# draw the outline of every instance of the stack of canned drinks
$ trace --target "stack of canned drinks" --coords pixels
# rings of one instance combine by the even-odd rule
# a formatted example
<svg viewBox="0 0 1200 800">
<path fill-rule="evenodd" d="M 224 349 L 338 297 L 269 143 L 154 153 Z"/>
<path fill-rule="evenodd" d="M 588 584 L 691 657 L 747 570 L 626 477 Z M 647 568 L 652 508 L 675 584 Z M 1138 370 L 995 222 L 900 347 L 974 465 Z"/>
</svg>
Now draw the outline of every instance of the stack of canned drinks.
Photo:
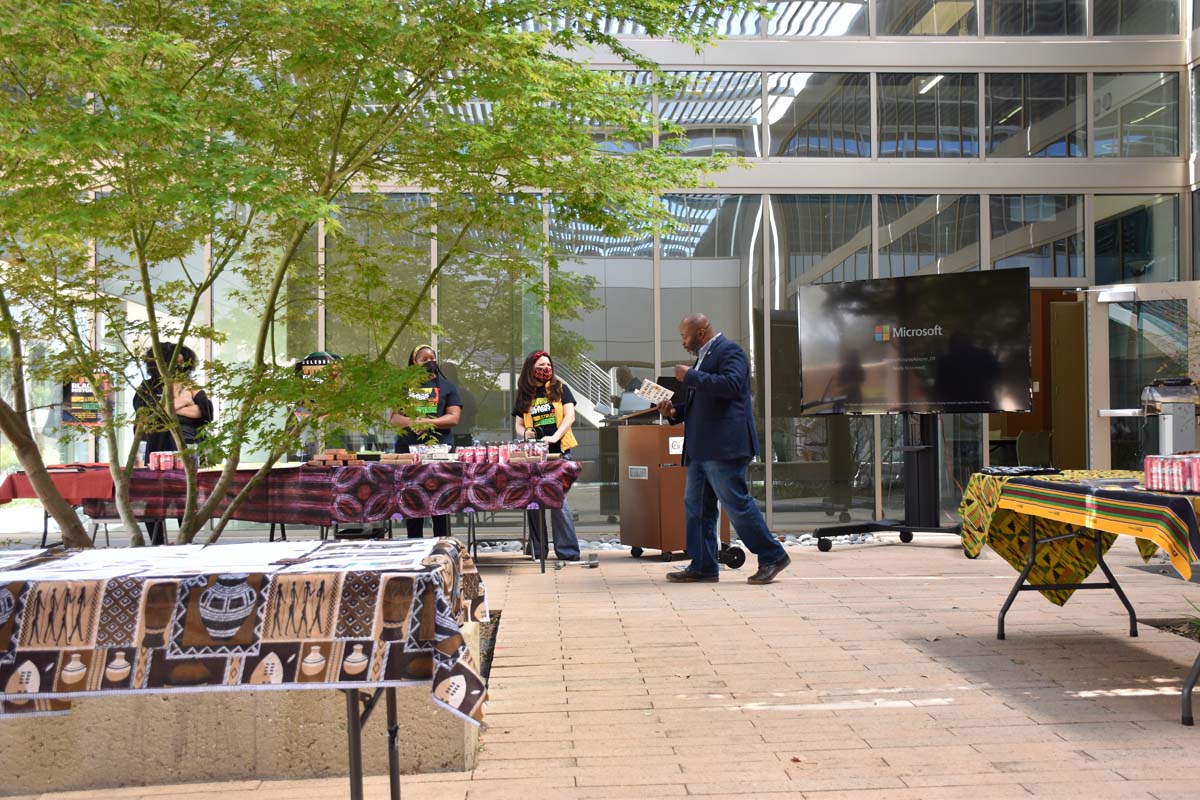
<svg viewBox="0 0 1200 800">
<path fill-rule="evenodd" d="M 180 453 L 163 451 L 150 453 L 148 459 L 148 468 L 152 470 L 183 470 L 183 461 Z"/>
<path fill-rule="evenodd" d="M 509 463 L 513 460 L 520 460 L 524 461 L 544 459 L 548 451 L 548 445 L 543 442 L 528 442 L 494 443 L 484 444 L 477 442 L 470 446 L 461 446 L 457 449 L 458 461 L 469 463 Z"/>
<path fill-rule="evenodd" d="M 1165 456 L 1155 455 L 1146 456 L 1144 460 L 1144 484 L 1148 490 L 1185 493 L 1200 493 L 1200 454 L 1190 453 Z"/>
</svg>

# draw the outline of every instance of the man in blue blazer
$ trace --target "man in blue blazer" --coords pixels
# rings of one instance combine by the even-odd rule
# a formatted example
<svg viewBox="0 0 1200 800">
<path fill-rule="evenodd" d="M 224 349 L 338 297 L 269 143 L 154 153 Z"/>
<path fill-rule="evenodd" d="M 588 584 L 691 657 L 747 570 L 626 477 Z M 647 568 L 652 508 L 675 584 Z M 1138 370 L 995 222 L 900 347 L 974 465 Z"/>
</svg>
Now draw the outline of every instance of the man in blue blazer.
<svg viewBox="0 0 1200 800">
<path fill-rule="evenodd" d="M 686 569 L 669 573 L 667 579 L 673 582 L 718 582 L 717 546 L 718 499 L 742 541 L 758 558 L 758 571 L 747 580 L 752 584 L 769 584 L 790 562 L 789 556 L 768 529 L 764 517 L 747 490 L 746 467 L 757 452 L 757 436 L 752 414 L 749 361 L 741 346 L 714 330 L 706 315 L 695 313 L 687 315 L 679 325 L 682 346 L 698 358 L 693 366 L 677 365 L 674 372 L 683 387 L 673 400 L 662 401 L 657 408 L 673 424 L 686 423 L 684 438 L 684 462 L 688 469 L 685 499 L 687 550 L 693 561 Z"/>
</svg>

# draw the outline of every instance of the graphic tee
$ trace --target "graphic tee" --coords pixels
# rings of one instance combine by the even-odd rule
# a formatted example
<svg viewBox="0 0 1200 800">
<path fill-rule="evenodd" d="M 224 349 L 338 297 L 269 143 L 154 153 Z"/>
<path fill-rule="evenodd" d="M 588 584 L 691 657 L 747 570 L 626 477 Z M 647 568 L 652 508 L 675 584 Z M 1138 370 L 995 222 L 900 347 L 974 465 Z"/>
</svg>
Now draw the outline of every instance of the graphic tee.
<svg viewBox="0 0 1200 800">
<path fill-rule="evenodd" d="M 446 413 L 447 408 L 455 406 L 462 407 L 457 388 L 442 376 L 433 376 L 428 382 L 410 392 L 409 398 L 417 404 L 412 419 L 439 417 Z M 451 429 L 432 429 L 419 433 L 409 428 L 396 437 L 395 452 L 407 452 L 409 445 L 428 443 L 451 444 L 453 436 Z"/>
<path fill-rule="evenodd" d="M 555 416 L 553 403 L 542 392 L 535 396 L 528 410 L 532 419 L 532 426 L 536 430 L 538 439 L 547 436 L 552 436 L 559 427 Z M 577 403 L 569 387 L 562 384 L 562 405 Z M 550 444 L 550 452 L 561 453 L 561 441 Z M 523 417 L 526 409 L 513 409 L 513 417 Z"/>
</svg>

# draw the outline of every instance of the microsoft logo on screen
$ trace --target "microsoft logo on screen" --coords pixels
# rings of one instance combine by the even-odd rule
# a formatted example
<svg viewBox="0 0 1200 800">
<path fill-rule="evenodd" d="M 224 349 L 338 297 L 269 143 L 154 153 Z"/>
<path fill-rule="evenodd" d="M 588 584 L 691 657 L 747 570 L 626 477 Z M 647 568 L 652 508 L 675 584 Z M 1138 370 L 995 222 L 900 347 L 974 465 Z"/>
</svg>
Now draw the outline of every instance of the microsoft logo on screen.
<svg viewBox="0 0 1200 800">
<path fill-rule="evenodd" d="M 875 326 L 873 339 L 877 342 L 887 342 L 895 338 L 911 338 L 937 336 L 943 335 L 943 327 L 939 324 L 923 328 L 911 328 L 899 326 L 881 325 Z"/>
</svg>

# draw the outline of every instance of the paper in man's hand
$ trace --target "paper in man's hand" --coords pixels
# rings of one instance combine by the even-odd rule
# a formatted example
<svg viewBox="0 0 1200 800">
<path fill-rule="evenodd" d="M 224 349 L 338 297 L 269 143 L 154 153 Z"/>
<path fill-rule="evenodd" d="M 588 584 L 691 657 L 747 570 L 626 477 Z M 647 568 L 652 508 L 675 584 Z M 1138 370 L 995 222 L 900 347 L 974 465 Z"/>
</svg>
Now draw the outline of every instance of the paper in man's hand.
<svg viewBox="0 0 1200 800">
<path fill-rule="evenodd" d="M 643 379 L 641 386 L 634 390 L 634 394 L 646 400 L 655 405 L 663 401 L 672 399 L 674 395 L 673 391 L 651 381 L 647 379 Z"/>
</svg>

